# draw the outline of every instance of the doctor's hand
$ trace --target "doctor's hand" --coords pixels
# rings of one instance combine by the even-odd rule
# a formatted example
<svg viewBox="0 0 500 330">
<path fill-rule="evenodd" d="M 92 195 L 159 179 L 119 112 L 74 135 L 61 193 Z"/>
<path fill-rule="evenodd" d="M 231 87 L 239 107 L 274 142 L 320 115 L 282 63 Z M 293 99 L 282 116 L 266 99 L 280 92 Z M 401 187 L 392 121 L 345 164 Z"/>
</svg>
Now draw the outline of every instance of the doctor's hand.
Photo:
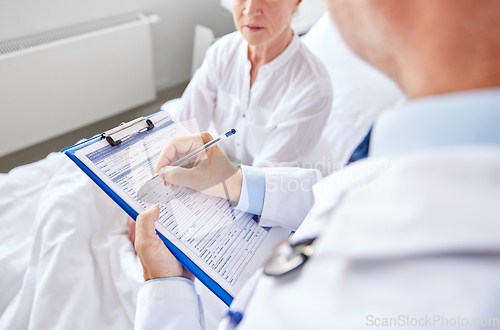
<svg viewBox="0 0 500 330">
<path fill-rule="evenodd" d="M 187 187 L 204 193 L 208 195 L 220 197 L 239 202 L 242 184 L 242 176 L 241 169 L 233 165 L 221 149 L 217 146 L 212 147 L 201 153 L 187 164 L 177 167 L 169 165 L 195 150 L 213 139 L 209 133 L 195 134 L 176 137 L 168 141 L 161 153 L 155 168 L 155 172 L 165 181 L 165 185 L 171 185 L 174 190 L 179 186 Z"/>
<path fill-rule="evenodd" d="M 144 280 L 147 281 L 152 279 L 170 277 L 183 277 L 194 281 L 194 276 L 181 265 L 171 253 L 157 234 L 155 230 L 155 223 L 159 216 L 159 207 L 155 205 L 140 213 L 137 219 L 135 226 L 135 247 L 137 254 L 140 259 L 143 269 Z"/>
</svg>

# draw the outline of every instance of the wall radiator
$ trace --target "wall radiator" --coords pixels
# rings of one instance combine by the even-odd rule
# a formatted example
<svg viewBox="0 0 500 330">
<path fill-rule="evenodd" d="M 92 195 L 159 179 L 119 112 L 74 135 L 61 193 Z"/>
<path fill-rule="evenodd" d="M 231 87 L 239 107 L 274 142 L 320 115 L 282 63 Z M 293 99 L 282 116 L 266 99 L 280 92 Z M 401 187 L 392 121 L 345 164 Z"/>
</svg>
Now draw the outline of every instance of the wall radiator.
<svg viewBox="0 0 500 330">
<path fill-rule="evenodd" d="M 87 23 L 0 43 L 0 157 L 13 152 L 82 127 L 155 99 L 156 95 L 154 82 L 151 25 L 159 20 L 157 15 L 149 16 L 139 13 L 125 15 Z"/>
</svg>

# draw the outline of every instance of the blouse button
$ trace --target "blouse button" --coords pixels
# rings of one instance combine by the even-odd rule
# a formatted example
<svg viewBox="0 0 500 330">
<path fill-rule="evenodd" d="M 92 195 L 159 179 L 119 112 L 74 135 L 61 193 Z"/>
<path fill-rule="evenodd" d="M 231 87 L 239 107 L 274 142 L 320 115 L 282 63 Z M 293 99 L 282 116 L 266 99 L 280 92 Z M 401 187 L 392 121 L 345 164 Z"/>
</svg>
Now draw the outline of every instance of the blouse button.
<svg viewBox="0 0 500 330">
<path fill-rule="evenodd" d="M 246 116 L 247 115 L 243 114 L 242 117 L 245 118 Z"/>
</svg>

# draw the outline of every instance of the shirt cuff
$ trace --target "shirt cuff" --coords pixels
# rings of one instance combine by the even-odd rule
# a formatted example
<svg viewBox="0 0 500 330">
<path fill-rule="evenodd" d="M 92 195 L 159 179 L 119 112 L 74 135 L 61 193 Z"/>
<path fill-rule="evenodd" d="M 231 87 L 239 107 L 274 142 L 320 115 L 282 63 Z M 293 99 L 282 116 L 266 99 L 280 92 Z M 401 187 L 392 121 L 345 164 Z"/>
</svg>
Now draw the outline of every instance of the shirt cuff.
<svg viewBox="0 0 500 330">
<path fill-rule="evenodd" d="M 264 203 L 266 184 L 265 172 L 263 169 L 242 165 L 241 168 L 243 177 L 242 184 L 242 188 L 238 204 L 234 209 L 258 215 L 262 214 Z"/>
<path fill-rule="evenodd" d="M 149 280 L 143 283 L 142 282 L 141 288 L 146 285 L 150 283 L 158 281 L 171 280 L 184 282 L 189 284 L 194 287 L 194 285 L 193 281 L 183 277 L 167 277 L 163 278 L 160 278 Z"/>
<path fill-rule="evenodd" d="M 204 329 L 204 320 L 202 303 L 200 298 L 196 292 L 192 282 L 186 279 L 185 278 L 164 278 L 147 281 L 140 289 L 137 296 L 135 323 L 134 328 L 138 330 L 163 329 Z"/>
</svg>

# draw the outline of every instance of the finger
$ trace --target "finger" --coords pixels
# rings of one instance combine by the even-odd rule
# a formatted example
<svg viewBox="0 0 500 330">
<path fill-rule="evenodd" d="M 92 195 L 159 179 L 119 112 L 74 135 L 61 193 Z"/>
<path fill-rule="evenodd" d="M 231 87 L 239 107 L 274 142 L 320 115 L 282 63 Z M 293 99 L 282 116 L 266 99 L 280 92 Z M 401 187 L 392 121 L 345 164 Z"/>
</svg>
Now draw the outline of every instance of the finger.
<svg viewBox="0 0 500 330">
<path fill-rule="evenodd" d="M 151 240 L 155 240 L 159 239 L 156 233 L 155 227 L 155 223 L 159 216 L 159 209 L 158 205 L 154 205 L 138 215 L 135 228 L 135 245 L 138 253 L 143 246 L 148 244 Z"/>
<path fill-rule="evenodd" d="M 161 167 L 167 166 L 171 164 L 185 155 L 194 150 L 198 148 L 204 144 L 204 138 L 206 138 L 206 135 L 194 134 L 190 135 L 181 136 L 173 138 L 166 143 L 158 159 L 157 163 L 155 167 L 155 173 L 158 173 Z"/>
<path fill-rule="evenodd" d="M 175 176 L 175 172 L 178 168 L 179 167 L 171 166 L 164 166 L 157 171 L 158 176 L 163 179 L 165 183 L 169 185 L 171 184 L 170 179 Z"/>
<path fill-rule="evenodd" d="M 210 133 L 206 132 L 203 132 L 196 135 L 199 135 L 201 137 L 203 144 L 210 142 L 210 141 L 214 139 L 213 138 Z"/>
<path fill-rule="evenodd" d="M 129 229 L 129 232 L 135 232 L 135 221 L 129 216 L 127 220 L 127 224 Z"/>
<path fill-rule="evenodd" d="M 169 183 L 172 187 L 173 190 L 175 186 L 193 187 L 195 185 L 199 175 L 200 168 L 189 168 L 187 169 L 182 167 L 168 166 L 161 169 L 158 174 L 164 181 Z"/>
<path fill-rule="evenodd" d="M 193 168 L 187 169 L 179 167 L 174 167 L 170 170 L 164 171 L 162 178 L 171 184 L 174 190 L 174 186 L 181 186 L 190 188 L 199 191 L 203 191 L 212 187 L 216 186 L 219 182 L 214 181 L 214 173 L 212 173 L 212 169 L 208 160 L 200 163 L 199 166 Z M 223 176 L 218 174 L 216 178 L 227 178 L 228 175 Z M 227 169 L 225 172 L 229 172 Z"/>
<path fill-rule="evenodd" d="M 155 167 L 154 172 L 157 173 L 162 167 L 167 166 L 174 162 L 174 161 L 178 159 L 177 152 L 177 150 L 175 146 L 175 141 L 171 140 L 165 144 L 160 154 Z"/>
<path fill-rule="evenodd" d="M 127 225 L 128 225 L 129 234 L 129 238 L 132 244 L 135 245 L 135 226 L 136 224 L 134 220 L 130 217 L 128 217 Z"/>
</svg>

